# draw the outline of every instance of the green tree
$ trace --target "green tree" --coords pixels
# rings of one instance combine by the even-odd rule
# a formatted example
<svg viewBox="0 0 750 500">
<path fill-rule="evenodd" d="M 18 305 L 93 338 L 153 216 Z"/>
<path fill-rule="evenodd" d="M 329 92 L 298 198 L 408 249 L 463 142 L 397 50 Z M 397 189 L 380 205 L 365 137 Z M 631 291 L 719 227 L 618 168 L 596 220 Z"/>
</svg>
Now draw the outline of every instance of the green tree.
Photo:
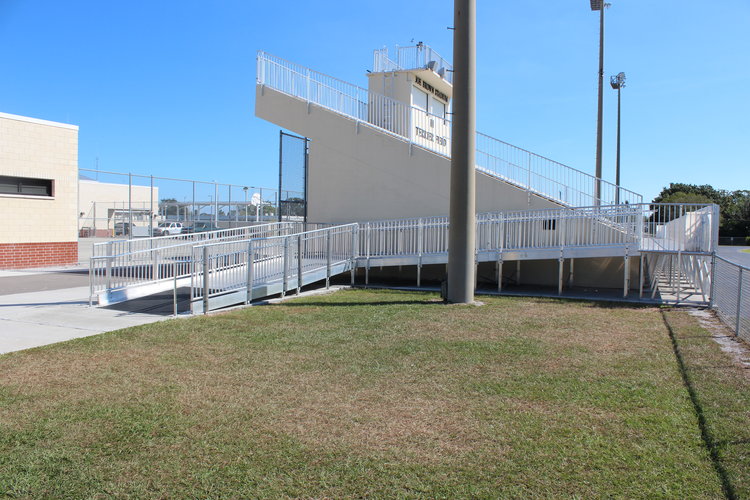
<svg viewBox="0 0 750 500">
<path fill-rule="evenodd" d="M 750 236 L 750 190 L 738 190 L 732 191 L 718 190 L 709 185 L 698 185 L 679 183 L 672 183 L 667 187 L 663 188 L 659 195 L 654 198 L 653 203 L 716 203 L 720 208 L 720 226 L 719 231 L 721 236 Z"/>
<path fill-rule="evenodd" d="M 162 214 L 166 216 L 175 216 L 179 215 L 178 212 L 178 206 L 176 205 L 177 201 L 175 198 L 162 198 L 159 203 L 161 210 Z"/>
</svg>

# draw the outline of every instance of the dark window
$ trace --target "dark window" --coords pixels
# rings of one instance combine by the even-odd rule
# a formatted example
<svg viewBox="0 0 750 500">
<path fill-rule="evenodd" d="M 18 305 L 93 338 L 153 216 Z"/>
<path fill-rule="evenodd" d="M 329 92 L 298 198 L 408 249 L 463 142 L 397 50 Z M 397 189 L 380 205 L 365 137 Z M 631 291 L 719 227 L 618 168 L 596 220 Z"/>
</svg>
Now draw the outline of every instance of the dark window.
<svg viewBox="0 0 750 500">
<path fill-rule="evenodd" d="M 550 219 L 548 220 L 544 220 L 543 223 L 543 229 L 546 230 L 555 230 L 556 228 L 556 220 L 554 219 Z"/>
<path fill-rule="evenodd" d="M 53 196 L 53 180 L 45 179 L 26 178 L 6 176 L 0 176 L 0 194 L 10 194 L 25 195 L 45 197 L 49 197 Z"/>
</svg>

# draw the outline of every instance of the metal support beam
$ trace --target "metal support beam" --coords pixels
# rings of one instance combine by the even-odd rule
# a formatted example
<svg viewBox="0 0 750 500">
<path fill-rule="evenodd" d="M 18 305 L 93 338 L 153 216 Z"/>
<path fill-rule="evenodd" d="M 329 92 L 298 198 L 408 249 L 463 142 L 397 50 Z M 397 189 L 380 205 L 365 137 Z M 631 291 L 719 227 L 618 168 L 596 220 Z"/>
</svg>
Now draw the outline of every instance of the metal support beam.
<svg viewBox="0 0 750 500">
<path fill-rule="evenodd" d="M 574 283 L 574 267 L 575 259 L 570 258 L 569 263 L 568 283 L 567 287 L 572 288 Z"/>
<path fill-rule="evenodd" d="M 644 274 L 644 270 L 646 255 L 645 253 L 641 253 L 639 260 L 640 261 L 639 266 L 640 267 L 639 272 L 639 299 L 643 298 L 644 285 L 644 281 L 645 277 Z"/>
<path fill-rule="evenodd" d="M 629 292 L 630 286 L 630 257 L 626 254 L 624 258 L 624 276 L 623 293 L 623 297 L 626 298 Z"/>
<path fill-rule="evenodd" d="M 476 119 L 475 94 L 476 86 L 476 0 L 454 0 L 454 68 L 453 119 L 451 151 L 450 206 L 450 219 L 448 265 L 447 302 L 455 303 L 472 303 L 474 299 L 475 232 L 476 192 L 475 179 Z"/>
<path fill-rule="evenodd" d="M 497 266 L 497 291 L 500 292 L 502 291 L 502 287 L 503 267 L 503 261 L 501 253 L 499 259 L 498 257 Z"/>
<path fill-rule="evenodd" d="M 564 258 L 560 257 L 558 260 L 558 295 L 562 295 L 563 289 L 564 266 Z"/>
</svg>

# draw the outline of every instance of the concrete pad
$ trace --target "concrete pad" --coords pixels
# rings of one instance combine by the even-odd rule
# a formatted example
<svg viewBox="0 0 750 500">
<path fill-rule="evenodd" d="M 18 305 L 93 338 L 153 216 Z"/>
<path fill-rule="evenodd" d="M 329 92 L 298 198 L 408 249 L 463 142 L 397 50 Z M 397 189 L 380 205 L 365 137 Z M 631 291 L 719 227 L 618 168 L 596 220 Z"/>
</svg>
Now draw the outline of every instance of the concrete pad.
<svg viewBox="0 0 750 500">
<path fill-rule="evenodd" d="M 0 297 L 0 354 L 97 334 L 143 324 L 169 319 L 171 315 L 147 313 L 137 310 L 120 310 L 88 306 L 88 287 L 70 288 L 4 295 Z"/>
</svg>

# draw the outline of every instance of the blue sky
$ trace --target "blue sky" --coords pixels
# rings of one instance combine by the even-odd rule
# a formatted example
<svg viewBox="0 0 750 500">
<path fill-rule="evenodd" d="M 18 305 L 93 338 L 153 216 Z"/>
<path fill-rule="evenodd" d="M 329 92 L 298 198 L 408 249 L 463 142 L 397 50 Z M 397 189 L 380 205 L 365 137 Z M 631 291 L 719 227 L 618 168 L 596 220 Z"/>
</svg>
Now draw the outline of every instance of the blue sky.
<svg viewBox="0 0 750 500">
<path fill-rule="evenodd" d="M 451 58 L 452 1 L 382 2 L 206 0 L 129 0 L 0 0 L 0 111 L 80 125 L 79 166 L 93 169 L 98 156 L 100 169 L 274 187 L 277 182 L 278 127 L 254 117 L 255 52 L 259 49 L 351 82 L 366 86 L 365 71 L 372 65 L 372 49 L 421 40 Z M 625 71 L 629 84 L 623 91 L 622 184 L 650 199 L 668 182 L 709 183 L 721 189 L 750 189 L 750 1 L 724 0 L 718 10 L 716 2 L 695 1 L 614 0 L 607 14 L 605 76 Z M 587 172 L 594 172 L 598 41 L 598 19 L 585 0 L 557 0 L 553 2 L 506 2 L 478 0 L 478 130 Z M 604 178 L 614 181 L 616 92 L 605 86 Z"/>
</svg>

